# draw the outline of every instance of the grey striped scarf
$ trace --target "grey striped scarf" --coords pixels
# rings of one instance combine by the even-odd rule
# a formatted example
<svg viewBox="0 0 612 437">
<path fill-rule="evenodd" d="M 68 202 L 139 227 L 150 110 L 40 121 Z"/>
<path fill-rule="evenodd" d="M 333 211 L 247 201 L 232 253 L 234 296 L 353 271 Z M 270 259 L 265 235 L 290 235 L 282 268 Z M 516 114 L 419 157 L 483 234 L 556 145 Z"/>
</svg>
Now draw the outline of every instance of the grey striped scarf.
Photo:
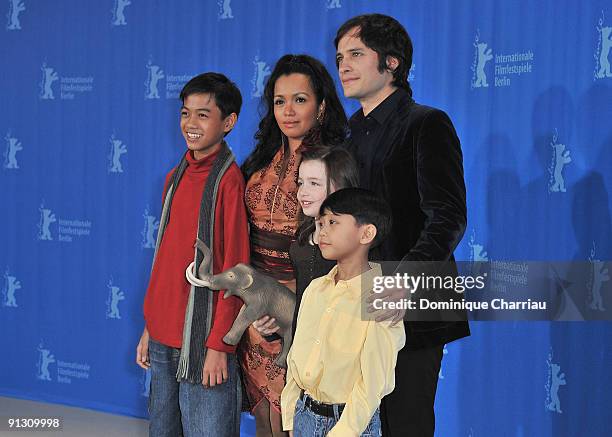
<svg viewBox="0 0 612 437">
<path fill-rule="evenodd" d="M 213 293 L 208 287 L 196 287 L 192 285 L 186 310 L 180 359 L 177 374 L 177 380 L 198 383 L 202 383 L 202 370 L 206 352 L 205 342 L 210 332 L 212 324 L 213 300 Z M 235 158 L 224 141 L 205 183 L 200 206 L 197 237 L 211 249 L 214 239 L 214 223 L 216 201 L 219 185 L 224 174 Z M 155 249 L 154 262 L 170 217 L 171 205 L 175 192 L 188 164 L 184 156 L 172 175 L 164 198 L 164 202 Z M 195 269 L 196 275 L 203 259 L 203 254 L 196 248 L 195 253 Z M 211 256 L 210 265 L 210 275 L 213 271 L 213 260 Z"/>
</svg>

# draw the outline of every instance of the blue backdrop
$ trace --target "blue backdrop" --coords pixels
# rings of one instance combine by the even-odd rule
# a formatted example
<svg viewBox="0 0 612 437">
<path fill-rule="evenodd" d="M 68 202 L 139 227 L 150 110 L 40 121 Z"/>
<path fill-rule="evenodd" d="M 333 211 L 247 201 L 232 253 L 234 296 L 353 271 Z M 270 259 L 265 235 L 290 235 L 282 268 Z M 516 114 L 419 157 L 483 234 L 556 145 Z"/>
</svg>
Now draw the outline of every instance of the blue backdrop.
<svg viewBox="0 0 612 437">
<path fill-rule="evenodd" d="M 236 129 L 227 138 L 240 163 L 253 148 L 262 87 L 276 60 L 285 53 L 308 53 L 323 60 L 335 77 L 333 35 L 343 20 L 360 13 L 379 12 L 393 15 L 407 27 L 416 48 L 410 77 L 416 100 L 448 111 L 463 143 L 470 223 L 456 254 L 459 260 L 580 260 L 593 262 L 612 259 L 612 239 L 609 192 L 612 187 L 612 4 L 607 0 L 490 1 L 242 0 L 1 0 L 6 25 L 1 34 L 2 72 L 0 131 L 5 149 L 0 176 L 0 272 L 0 350 L 0 394 L 56 402 L 146 418 L 147 374 L 135 365 L 135 349 L 143 326 L 142 307 L 159 219 L 163 177 L 186 149 L 179 130 L 179 91 L 189 77 L 205 71 L 223 71 L 240 86 L 245 103 Z M 611 429 L 611 331 L 609 323 L 472 322 L 472 337 L 446 346 L 436 403 L 438 436 L 548 436 L 603 435 Z M 357 109 L 356 102 L 344 101 L 348 114 Z M 245 415 L 245 435 L 254 429 Z M 612 296 L 603 295 L 604 306 L 612 305 Z"/>
</svg>

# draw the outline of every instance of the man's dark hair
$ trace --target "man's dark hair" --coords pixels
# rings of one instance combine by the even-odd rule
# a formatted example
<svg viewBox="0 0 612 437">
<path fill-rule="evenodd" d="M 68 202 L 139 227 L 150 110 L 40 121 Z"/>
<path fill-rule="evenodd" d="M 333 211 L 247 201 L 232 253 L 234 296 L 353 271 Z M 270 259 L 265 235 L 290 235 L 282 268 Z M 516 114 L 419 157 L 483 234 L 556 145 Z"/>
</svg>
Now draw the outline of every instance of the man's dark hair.
<svg viewBox="0 0 612 437">
<path fill-rule="evenodd" d="M 331 194 L 325 199 L 320 208 L 319 214 L 323 215 L 326 210 L 333 214 L 340 215 L 344 214 L 353 216 L 358 225 L 372 224 L 376 227 L 377 232 L 370 248 L 376 247 L 384 240 L 390 231 L 392 223 L 390 207 L 384 199 L 369 190 L 358 188 L 344 188 Z"/>
<path fill-rule="evenodd" d="M 399 64 L 393 72 L 393 85 L 406 90 L 412 95 L 412 91 L 408 82 L 408 74 L 412 64 L 413 47 L 412 42 L 405 28 L 395 19 L 389 16 L 380 14 L 366 14 L 351 18 L 338 29 L 334 42 L 336 49 L 341 38 L 351 31 L 356 28 L 358 36 L 365 45 L 377 53 L 379 61 L 378 69 L 381 74 L 387 69 L 386 61 L 388 56 L 394 57 L 398 60 Z"/>
<path fill-rule="evenodd" d="M 239 115 L 242 103 L 242 97 L 239 88 L 223 74 L 212 72 L 207 72 L 194 77 L 185 84 L 180 94 L 180 98 L 183 103 L 188 96 L 195 94 L 209 94 L 215 98 L 215 103 L 220 110 L 222 119 L 224 119 L 232 113 Z"/>
</svg>

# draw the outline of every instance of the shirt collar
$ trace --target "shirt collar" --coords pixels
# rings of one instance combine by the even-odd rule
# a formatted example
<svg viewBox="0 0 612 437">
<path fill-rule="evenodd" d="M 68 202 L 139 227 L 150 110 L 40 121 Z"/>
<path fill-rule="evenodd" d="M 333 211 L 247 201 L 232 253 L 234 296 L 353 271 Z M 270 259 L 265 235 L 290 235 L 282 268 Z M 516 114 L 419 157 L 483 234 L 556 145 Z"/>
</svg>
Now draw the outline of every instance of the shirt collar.
<svg viewBox="0 0 612 437">
<path fill-rule="evenodd" d="M 192 173 L 208 173 L 212 167 L 218 155 L 221 150 L 226 144 L 222 143 L 221 147 L 215 152 L 200 159 L 195 159 L 193 150 L 187 150 L 185 156 L 188 163 L 187 172 Z"/>
<path fill-rule="evenodd" d="M 395 110 L 403 96 L 408 92 L 401 88 L 398 88 L 392 93 L 369 113 L 367 117 L 363 114 L 363 109 L 358 110 L 358 119 L 361 120 L 368 118 L 374 119 L 378 124 L 383 125 L 392 112 Z"/>
<path fill-rule="evenodd" d="M 373 286 L 374 277 L 382 275 L 381 265 L 379 263 L 369 262 L 370 269 L 355 277 L 348 280 L 339 280 L 336 285 L 340 288 L 349 291 L 351 296 L 355 297 L 360 296 L 364 293 L 367 293 L 372 290 Z M 337 263 L 325 277 L 325 281 L 333 286 L 338 269 Z"/>
</svg>

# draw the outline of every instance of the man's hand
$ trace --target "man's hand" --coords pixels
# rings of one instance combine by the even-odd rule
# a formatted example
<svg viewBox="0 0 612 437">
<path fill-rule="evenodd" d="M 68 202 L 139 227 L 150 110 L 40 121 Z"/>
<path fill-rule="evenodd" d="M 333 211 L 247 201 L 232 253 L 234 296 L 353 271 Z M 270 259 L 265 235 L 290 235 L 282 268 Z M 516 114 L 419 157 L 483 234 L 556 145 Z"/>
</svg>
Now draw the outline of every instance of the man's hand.
<svg viewBox="0 0 612 437">
<path fill-rule="evenodd" d="M 267 315 L 253 322 L 252 326 L 263 336 L 268 336 L 273 334 L 277 332 L 280 328 L 275 322 L 276 322 L 275 318 L 271 318 Z"/>
<path fill-rule="evenodd" d="M 202 378 L 202 384 L 206 387 L 213 387 L 217 385 L 226 382 L 228 378 L 227 353 L 208 348 L 204 362 Z"/>
<path fill-rule="evenodd" d="M 375 321 L 379 322 L 384 321 L 391 321 L 391 326 L 395 326 L 398 323 L 403 320 L 407 309 L 376 309 L 373 304 L 376 299 L 379 299 L 385 302 L 393 302 L 398 304 L 404 300 L 402 299 L 409 299 L 411 295 L 410 291 L 408 289 L 400 288 L 385 288 L 382 292 L 377 293 L 372 290 L 365 301 L 368 304 L 367 313 L 375 313 Z"/>
<path fill-rule="evenodd" d="M 147 328 L 145 327 L 137 347 L 136 360 L 137 364 L 141 367 L 146 370 L 146 369 L 150 368 L 150 363 L 148 351 L 149 338 L 149 334 Z"/>
</svg>

